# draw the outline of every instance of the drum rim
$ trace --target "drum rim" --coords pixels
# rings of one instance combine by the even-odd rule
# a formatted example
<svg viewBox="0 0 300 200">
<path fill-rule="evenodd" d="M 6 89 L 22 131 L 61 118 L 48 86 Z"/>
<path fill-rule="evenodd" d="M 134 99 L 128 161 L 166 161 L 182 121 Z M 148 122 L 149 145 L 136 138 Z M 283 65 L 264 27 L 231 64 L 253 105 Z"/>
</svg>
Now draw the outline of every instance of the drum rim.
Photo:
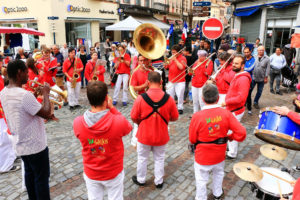
<svg viewBox="0 0 300 200">
<path fill-rule="evenodd" d="M 250 182 L 248 183 L 252 184 L 260 190 L 265 193 L 275 197 L 279 197 L 280 199 L 280 194 L 275 194 L 268 191 L 267 191 L 256 184 L 256 182 Z M 293 192 L 292 192 L 288 194 L 281 194 L 285 197 L 287 197 L 293 195 Z"/>
<path fill-rule="evenodd" d="M 260 111 L 260 113 L 261 113 L 265 112 L 270 111 L 274 112 L 274 108 L 276 107 L 264 107 L 266 108 L 262 108 Z M 277 114 L 277 113 L 276 112 L 276 114 Z"/>
</svg>

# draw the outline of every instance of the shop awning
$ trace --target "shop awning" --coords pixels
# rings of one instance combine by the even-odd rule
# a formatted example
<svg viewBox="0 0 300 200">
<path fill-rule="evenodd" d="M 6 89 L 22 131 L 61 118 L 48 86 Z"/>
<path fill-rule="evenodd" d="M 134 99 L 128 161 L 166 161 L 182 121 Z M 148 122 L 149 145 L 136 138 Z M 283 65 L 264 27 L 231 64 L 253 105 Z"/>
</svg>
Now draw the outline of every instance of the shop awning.
<svg viewBox="0 0 300 200">
<path fill-rule="evenodd" d="M 117 23 L 106 27 L 106 31 L 133 31 L 140 25 L 146 23 L 151 23 L 155 25 L 164 30 L 168 30 L 170 26 L 154 18 L 150 18 L 134 17 L 130 16 L 123 20 Z"/>
<path fill-rule="evenodd" d="M 284 8 L 293 4 L 299 2 L 299 0 L 285 0 L 287 1 L 283 1 L 271 3 L 258 5 L 254 6 L 238 8 L 234 11 L 234 15 L 237 16 L 249 16 L 251 15 L 260 9 L 260 8 L 265 7 L 271 6 L 278 9 Z"/>
<path fill-rule="evenodd" d="M 29 28 L 25 28 L 9 27 L 0 27 L 0 33 L 23 33 L 33 35 L 41 36 L 45 36 L 45 33 L 37 31 L 37 30 Z"/>
</svg>

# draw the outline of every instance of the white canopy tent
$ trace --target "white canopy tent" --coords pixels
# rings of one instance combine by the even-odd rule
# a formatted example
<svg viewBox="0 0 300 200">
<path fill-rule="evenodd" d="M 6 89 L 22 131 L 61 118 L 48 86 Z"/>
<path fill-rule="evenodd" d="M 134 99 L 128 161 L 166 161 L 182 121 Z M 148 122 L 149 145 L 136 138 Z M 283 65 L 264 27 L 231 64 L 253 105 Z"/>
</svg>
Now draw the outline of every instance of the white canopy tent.
<svg viewBox="0 0 300 200">
<path fill-rule="evenodd" d="M 130 16 L 123 20 L 117 23 L 106 27 L 106 31 L 133 31 L 140 25 L 146 23 L 151 23 L 157 26 L 161 29 L 163 30 L 167 30 L 171 27 L 170 26 L 154 18 L 150 17 L 149 18 L 135 17 Z"/>
</svg>

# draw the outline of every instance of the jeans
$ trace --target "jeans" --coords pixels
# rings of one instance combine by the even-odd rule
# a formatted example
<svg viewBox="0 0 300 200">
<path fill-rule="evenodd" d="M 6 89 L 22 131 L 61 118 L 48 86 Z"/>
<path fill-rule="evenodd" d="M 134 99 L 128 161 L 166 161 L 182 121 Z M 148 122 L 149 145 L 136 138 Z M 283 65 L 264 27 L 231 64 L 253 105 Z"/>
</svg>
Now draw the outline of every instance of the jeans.
<svg viewBox="0 0 300 200">
<path fill-rule="evenodd" d="M 87 78 L 86 80 L 84 74 L 85 68 L 82 72 L 81 70 L 81 86 L 84 87 L 84 83 L 85 81 L 85 86 L 89 85 L 88 84 Z"/>
<path fill-rule="evenodd" d="M 30 200 L 50 200 L 49 181 L 50 174 L 49 155 L 48 148 L 47 146 L 44 150 L 38 153 L 30 155 L 22 156 L 21 157 L 24 163 L 25 171 L 25 183 L 27 190 L 28 196 Z"/>
<path fill-rule="evenodd" d="M 105 58 L 107 62 L 106 64 L 107 70 L 106 71 L 110 72 L 110 67 L 109 54 L 105 54 Z"/>
<path fill-rule="evenodd" d="M 257 83 L 257 92 L 254 99 L 254 104 L 258 104 L 258 102 L 262 94 L 264 86 L 264 82 L 257 82 L 254 80 L 252 80 L 250 89 L 247 100 L 247 108 L 250 112 L 252 108 L 252 106 L 251 108 L 252 104 L 251 95 L 254 88 Z"/>
<path fill-rule="evenodd" d="M 276 87 L 276 92 L 279 92 L 280 86 L 281 77 L 281 73 L 278 74 L 274 73 L 271 71 L 270 74 L 270 90 L 273 90 L 273 84 L 275 79 L 276 83 L 276 85 L 275 89 Z"/>
</svg>

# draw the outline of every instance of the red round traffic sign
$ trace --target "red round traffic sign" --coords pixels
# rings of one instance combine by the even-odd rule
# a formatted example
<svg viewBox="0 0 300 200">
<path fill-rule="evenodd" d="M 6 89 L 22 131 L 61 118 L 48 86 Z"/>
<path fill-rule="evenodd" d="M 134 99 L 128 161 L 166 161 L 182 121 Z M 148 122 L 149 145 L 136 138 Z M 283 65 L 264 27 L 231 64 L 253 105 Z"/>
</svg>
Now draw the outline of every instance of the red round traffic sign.
<svg viewBox="0 0 300 200">
<path fill-rule="evenodd" d="M 215 18 L 211 18 L 207 20 L 206 20 L 203 25 L 202 27 L 202 31 L 205 37 L 209 39 L 214 40 L 218 38 L 222 35 L 224 29 L 223 26 L 222 22 L 219 19 Z"/>
</svg>

